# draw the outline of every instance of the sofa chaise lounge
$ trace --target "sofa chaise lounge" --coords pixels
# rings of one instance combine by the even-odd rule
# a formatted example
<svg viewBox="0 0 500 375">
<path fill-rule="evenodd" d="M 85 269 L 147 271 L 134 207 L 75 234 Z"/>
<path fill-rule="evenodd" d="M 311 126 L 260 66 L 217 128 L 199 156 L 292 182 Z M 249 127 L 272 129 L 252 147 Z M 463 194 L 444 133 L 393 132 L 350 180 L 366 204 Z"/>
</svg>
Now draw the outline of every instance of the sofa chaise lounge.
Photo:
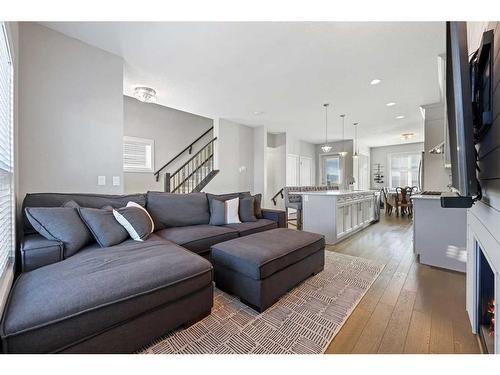
<svg viewBox="0 0 500 375">
<path fill-rule="evenodd" d="M 213 302 L 213 269 L 210 261 L 210 247 L 218 243 L 250 234 L 286 226 L 285 214 L 281 211 L 263 209 L 257 221 L 219 226 L 209 225 L 210 216 L 208 199 L 206 193 L 180 194 L 150 192 L 125 196 L 51 193 L 29 194 L 24 199 L 23 208 L 30 207 L 59 207 L 71 199 L 81 207 L 100 208 L 107 206 L 121 208 L 131 201 L 139 204 L 147 209 L 155 223 L 155 232 L 144 242 L 129 240 L 105 249 L 93 242 L 65 260 L 63 243 L 48 240 L 37 233 L 24 215 L 23 220 L 20 249 L 17 256 L 20 272 L 12 289 L 1 321 L 0 332 L 3 353 L 45 353 L 52 352 L 75 353 L 125 353 L 135 351 L 175 328 L 195 322 L 210 313 Z M 246 195 L 250 193 L 235 193 L 224 197 Z"/>
</svg>

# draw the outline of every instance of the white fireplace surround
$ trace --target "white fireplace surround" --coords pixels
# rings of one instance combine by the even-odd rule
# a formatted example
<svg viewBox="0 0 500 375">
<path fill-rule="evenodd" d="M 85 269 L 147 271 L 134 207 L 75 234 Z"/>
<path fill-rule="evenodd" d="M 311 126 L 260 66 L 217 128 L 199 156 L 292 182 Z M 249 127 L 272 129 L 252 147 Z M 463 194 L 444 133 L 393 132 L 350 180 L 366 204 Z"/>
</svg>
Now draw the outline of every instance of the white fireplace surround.
<svg viewBox="0 0 500 375">
<path fill-rule="evenodd" d="M 468 210 L 467 221 L 467 255 L 466 296 L 466 308 L 470 319 L 473 332 L 477 334 L 478 329 L 477 318 L 478 280 L 478 253 L 481 249 L 495 275 L 495 311 L 498 315 L 498 308 L 500 300 L 500 212 L 478 201 L 472 209 Z M 497 323 L 495 331 L 494 344 L 495 342 L 495 353 L 500 353 L 500 330 Z"/>
</svg>

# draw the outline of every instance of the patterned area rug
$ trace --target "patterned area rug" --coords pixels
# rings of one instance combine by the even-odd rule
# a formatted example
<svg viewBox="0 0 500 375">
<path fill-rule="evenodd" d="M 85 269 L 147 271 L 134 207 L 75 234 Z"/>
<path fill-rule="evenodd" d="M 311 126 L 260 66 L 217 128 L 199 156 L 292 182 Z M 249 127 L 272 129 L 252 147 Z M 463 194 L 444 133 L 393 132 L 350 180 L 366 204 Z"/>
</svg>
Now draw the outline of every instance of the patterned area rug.
<svg viewBox="0 0 500 375">
<path fill-rule="evenodd" d="M 325 251 L 325 268 L 323 272 L 308 279 L 284 296 L 270 308 L 260 314 L 243 304 L 236 298 L 215 288 L 214 305 L 211 315 L 188 328 L 174 331 L 145 349 L 140 353 L 187 354 L 316 354 L 323 353 L 361 299 L 381 272 L 384 265 L 378 262 L 356 257 Z"/>
</svg>

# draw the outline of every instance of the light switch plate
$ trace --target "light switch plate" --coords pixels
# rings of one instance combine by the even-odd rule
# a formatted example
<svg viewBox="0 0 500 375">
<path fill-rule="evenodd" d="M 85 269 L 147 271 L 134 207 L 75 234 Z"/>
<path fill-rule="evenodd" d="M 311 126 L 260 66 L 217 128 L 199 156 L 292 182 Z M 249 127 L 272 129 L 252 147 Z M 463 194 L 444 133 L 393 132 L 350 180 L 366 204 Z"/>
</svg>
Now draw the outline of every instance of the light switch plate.
<svg viewBox="0 0 500 375">
<path fill-rule="evenodd" d="M 98 176 L 98 180 L 97 182 L 98 186 L 105 186 L 106 184 L 106 176 Z"/>
<path fill-rule="evenodd" d="M 112 181 L 113 186 L 120 186 L 120 176 L 113 176 Z"/>
</svg>

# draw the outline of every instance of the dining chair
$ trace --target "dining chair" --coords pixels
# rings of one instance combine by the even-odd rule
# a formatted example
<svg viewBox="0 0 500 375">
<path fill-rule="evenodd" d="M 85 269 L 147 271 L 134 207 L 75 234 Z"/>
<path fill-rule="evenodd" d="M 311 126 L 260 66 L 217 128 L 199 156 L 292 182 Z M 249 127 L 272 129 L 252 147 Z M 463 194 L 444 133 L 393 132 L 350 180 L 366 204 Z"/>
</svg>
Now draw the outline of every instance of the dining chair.
<svg viewBox="0 0 500 375">
<path fill-rule="evenodd" d="M 389 203 L 388 196 L 388 189 L 387 187 L 383 187 L 382 190 L 384 198 L 385 210 L 386 215 L 390 215 L 389 216 L 392 214 L 393 207 L 391 203 Z"/>
<path fill-rule="evenodd" d="M 409 214 L 410 208 L 410 204 L 408 201 L 408 196 L 407 198 L 408 192 L 407 187 L 397 187 L 396 190 L 396 213 L 398 217 L 401 214 L 402 217 L 405 213 Z"/>
</svg>

